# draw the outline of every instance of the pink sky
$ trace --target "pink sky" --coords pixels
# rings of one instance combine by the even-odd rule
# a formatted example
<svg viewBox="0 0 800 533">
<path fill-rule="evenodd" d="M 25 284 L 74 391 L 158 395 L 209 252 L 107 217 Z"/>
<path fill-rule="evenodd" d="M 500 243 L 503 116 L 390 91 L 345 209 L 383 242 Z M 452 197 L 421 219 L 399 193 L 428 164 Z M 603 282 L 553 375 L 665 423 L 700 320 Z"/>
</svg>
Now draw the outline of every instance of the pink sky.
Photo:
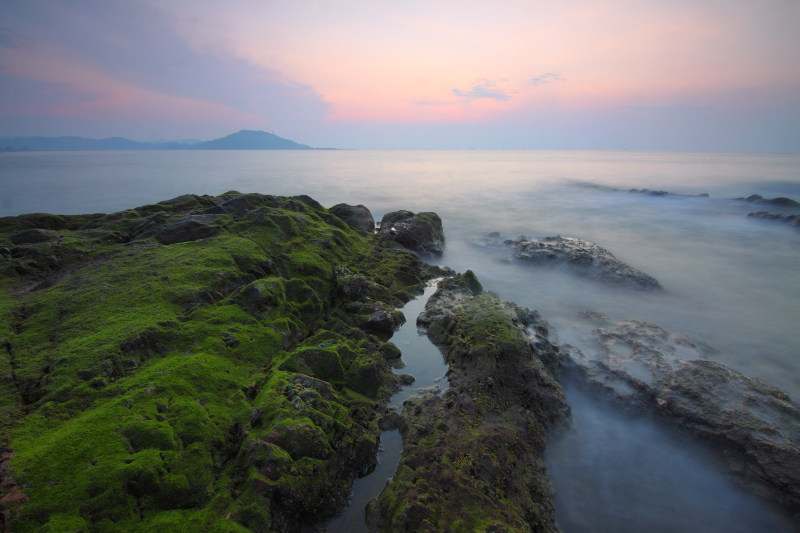
<svg viewBox="0 0 800 533">
<path fill-rule="evenodd" d="M 135 138 L 214 138 L 242 128 L 263 129 L 312 145 L 401 148 L 498 147 L 529 148 L 616 148 L 717 149 L 799 151 L 800 143 L 800 2 L 789 0 L 742 1 L 624 0 L 505 1 L 501 2 L 257 1 L 225 3 L 193 0 L 106 2 L 95 0 L 60 2 L 9 0 L 0 10 L 0 135 L 35 134 L 119 135 Z M 739 122 L 742 132 L 730 131 Z"/>
</svg>

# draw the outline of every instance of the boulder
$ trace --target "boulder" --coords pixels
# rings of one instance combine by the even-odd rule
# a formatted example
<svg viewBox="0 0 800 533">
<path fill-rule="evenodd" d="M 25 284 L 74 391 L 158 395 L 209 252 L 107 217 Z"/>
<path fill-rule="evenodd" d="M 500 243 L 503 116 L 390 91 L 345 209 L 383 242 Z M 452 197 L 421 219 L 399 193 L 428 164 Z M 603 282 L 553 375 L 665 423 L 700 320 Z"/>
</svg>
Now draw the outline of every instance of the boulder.
<svg viewBox="0 0 800 533">
<path fill-rule="evenodd" d="M 648 290 L 662 290 L 661 285 L 656 279 L 634 268 L 618 259 L 610 252 L 594 243 L 575 238 L 558 236 L 550 236 L 539 239 L 529 239 L 525 237 L 519 237 L 515 239 L 503 239 L 499 233 L 494 232 L 484 236 L 471 239 L 472 243 L 479 246 L 498 250 L 511 251 L 511 257 L 521 263 L 540 266 L 564 266 L 576 274 L 594 280 L 606 283 L 626 286 L 632 288 Z"/>
<path fill-rule="evenodd" d="M 360 204 L 355 206 L 343 203 L 340 203 L 330 208 L 329 211 L 338 217 L 352 228 L 362 233 L 370 234 L 374 232 L 375 228 L 375 221 L 369 209 Z"/>
<path fill-rule="evenodd" d="M 712 347 L 695 340 L 675 335 L 653 324 L 633 320 L 613 321 L 595 312 L 584 316 L 594 323 L 593 348 L 583 351 L 575 347 L 563 346 L 562 353 L 566 367 L 571 369 L 587 389 L 608 399 L 626 411 L 638 414 L 654 412 L 663 420 L 709 443 L 737 479 L 760 495 L 771 498 L 796 513 L 800 508 L 800 407 L 779 389 L 707 358 L 714 354 Z"/>
<path fill-rule="evenodd" d="M 382 218 L 379 231 L 384 235 L 405 247 L 423 255 L 438 256 L 442 255 L 445 243 L 445 238 L 440 217 L 435 212 L 424 212 L 416 214 L 409 211 L 402 210 L 388 213 Z"/>
</svg>

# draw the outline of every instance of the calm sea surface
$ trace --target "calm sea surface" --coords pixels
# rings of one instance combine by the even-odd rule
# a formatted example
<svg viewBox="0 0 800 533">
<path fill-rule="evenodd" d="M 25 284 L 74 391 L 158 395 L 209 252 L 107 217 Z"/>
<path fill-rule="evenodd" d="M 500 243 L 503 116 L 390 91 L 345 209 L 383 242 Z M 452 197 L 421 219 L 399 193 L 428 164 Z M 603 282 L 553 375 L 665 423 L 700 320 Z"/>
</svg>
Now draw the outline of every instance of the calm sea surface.
<svg viewBox="0 0 800 533">
<path fill-rule="evenodd" d="M 436 211 L 443 219 L 448 248 L 440 262 L 461 271 L 472 268 L 484 285 L 504 298 L 538 310 L 554 327 L 560 342 L 576 342 L 575 315 L 585 309 L 656 323 L 669 331 L 702 339 L 717 349 L 716 360 L 776 385 L 797 399 L 800 393 L 800 231 L 783 224 L 747 218 L 747 212 L 778 209 L 735 200 L 752 194 L 800 199 L 800 155 L 635 152 L 526 151 L 190 151 L 184 152 L 45 152 L 0 154 L 0 217 L 31 212 L 63 213 L 112 212 L 189 193 L 215 195 L 230 190 L 281 195 L 307 194 L 328 207 L 341 202 L 366 205 L 377 219 L 391 210 Z M 697 447 L 661 427 L 623 418 L 571 391 L 576 431 L 548 445 L 548 460 L 555 483 L 559 518 L 565 531 L 791 531 L 781 513 L 735 489 Z M 558 234 L 593 241 L 636 268 L 658 279 L 666 291 L 660 294 L 646 294 L 582 281 L 565 273 L 515 266 L 470 245 L 469 238 L 494 231 L 510 236 L 539 237 Z M 628 193 L 630 188 L 664 190 L 677 195 L 662 196 Z"/>
</svg>

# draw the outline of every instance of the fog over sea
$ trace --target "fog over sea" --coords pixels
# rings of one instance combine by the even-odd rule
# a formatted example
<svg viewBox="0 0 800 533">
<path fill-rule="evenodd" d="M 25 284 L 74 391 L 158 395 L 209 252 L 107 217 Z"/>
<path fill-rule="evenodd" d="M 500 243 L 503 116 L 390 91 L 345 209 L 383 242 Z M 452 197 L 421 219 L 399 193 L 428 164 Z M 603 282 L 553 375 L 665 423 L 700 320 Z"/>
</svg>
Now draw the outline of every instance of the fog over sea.
<svg viewBox="0 0 800 533">
<path fill-rule="evenodd" d="M 555 342 L 575 343 L 580 334 L 575 316 L 586 308 L 616 318 L 652 322 L 671 332 L 705 341 L 717 351 L 712 359 L 777 386 L 798 400 L 800 391 L 800 232 L 789 224 L 746 217 L 749 212 L 765 210 L 787 214 L 800 211 L 735 200 L 754 194 L 800 200 L 800 155 L 657 152 L 556 151 L 130 151 L 0 153 L 0 217 L 35 212 L 70 214 L 119 211 L 189 193 L 215 195 L 230 190 L 280 195 L 307 194 L 327 207 L 341 202 L 367 205 L 378 222 L 384 213 L 400 209 L 437 212 L 441 216 L 447 240 L 445 255 L 438 261 L 459 271 L 473 269 L 486 289 L 539 312 L 553 326 Z M 630 419 L 568 387 L 568 397 L 573 408 L 574 430 L 548 443 L 547 461 L 554 480 L 558 520 L 565 532 L 590 531 L 792 531 L 794 526 L 782 512 L 734 486 L 703 447 L 652 421 Z M 470 244 L 469 238 L 494 231 L 509 237 L 570 236 L 593 242 L 661 282 L 664 292 L 644 292 L 587 281 L 563 271 L 513 264 Z M 669 191 L 670 195 L 631 193 L 631 188 Z"/>
</svg>

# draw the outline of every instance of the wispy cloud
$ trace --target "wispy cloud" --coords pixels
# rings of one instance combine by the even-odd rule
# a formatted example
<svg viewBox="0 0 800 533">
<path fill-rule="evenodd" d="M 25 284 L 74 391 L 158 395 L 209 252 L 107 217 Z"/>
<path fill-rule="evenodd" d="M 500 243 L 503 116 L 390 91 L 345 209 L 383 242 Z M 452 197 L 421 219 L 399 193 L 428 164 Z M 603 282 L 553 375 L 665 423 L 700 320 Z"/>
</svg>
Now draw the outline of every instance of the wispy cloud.
<svg viewBox="0 0 800 533">
<path fill-rule="evenodd" d="M 622 110 L 640 113 L 664 113 L 668 114 L 687 113 L 700 113 L 711 112 L 715 110 L 715 106 L 701 105 L 694 105 L 676 104 L 678 105 L 646 106 L 637 106 L 627 105 L 619 107 Z"/>
<path fill-rule="evenodd" d="M 541 85 L 555 82 L 566 81 L 563 77 L 556 73 L 550 72 L 545 73 L 530 79 L 526 84 L 528 86 L 537 86 Z"/>
<path fill-rule="evenodd" d="M 494 81 L 485 79 L 479 79 L 469 90 L 451 89 L 455 95 L 469 100 L 486 99 L 492 99 L 499 102 L 505 102 L 511 99 L 510 94 L 497 87 Z"/>
</svg>

